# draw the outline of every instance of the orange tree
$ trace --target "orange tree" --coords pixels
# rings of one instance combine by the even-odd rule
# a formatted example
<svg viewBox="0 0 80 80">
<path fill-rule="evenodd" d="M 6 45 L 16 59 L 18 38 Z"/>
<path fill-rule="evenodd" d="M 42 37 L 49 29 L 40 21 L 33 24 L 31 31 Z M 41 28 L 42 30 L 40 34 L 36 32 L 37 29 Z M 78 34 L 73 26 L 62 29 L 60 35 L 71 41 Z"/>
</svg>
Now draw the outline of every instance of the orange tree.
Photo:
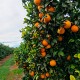
<svg viewBox="0 0 80 80">
<path fill-rule="evenodd" d="M 24 41 L 24 45 L 20 50 L 20 57 L 18 56 L 19 61 L 21 61 L 22 62 L 18 65 L 21 66 L 24 68 L 25 76 L 23 79 L 24 80 L 61 80 L 75 80 L 76 77 L 76 80 L 80 80 L 80 3 L 79 5 L 80 1 L 78 0 L 40 0 L 22 0 L 24 4 L 24 8 L 25 8 L 27 12 L 27 16 L 28 17 L 24 18 L 24 24 L 25 22 L 27 26 L 21 30 L 22 34 L 22 37 Z"/>
<path fill-rule="evenodd" d="M 0 60 L 13 53 L 13 49 L 15 48 L 12 48 L 1 43 L 0 44 Z"/>
</svg>

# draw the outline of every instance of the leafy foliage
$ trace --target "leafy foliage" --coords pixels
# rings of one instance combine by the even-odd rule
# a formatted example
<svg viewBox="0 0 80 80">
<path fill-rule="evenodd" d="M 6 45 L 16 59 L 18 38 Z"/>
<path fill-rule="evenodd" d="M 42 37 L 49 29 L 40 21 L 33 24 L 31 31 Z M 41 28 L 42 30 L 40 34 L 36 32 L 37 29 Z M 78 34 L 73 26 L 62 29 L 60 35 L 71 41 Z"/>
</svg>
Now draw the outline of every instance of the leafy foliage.
<svg viewBox="0 0 80 80">
<path fill-rule="evenodd" d="M 21 30 L 22 34 L 22 37 L 24 41 L 19 48 L 19 52 L 15 53 L 18 55 L 18 59 L 16 60 L 20 61 L 19 66 L 23 65 L 21 66 L 24 68 L 25 76 L 23 79 L 24 80 L 44 80 L 42 79 L 49 80 L 70 80 L 71 78 L 70 76 L 72 76 L 72 78 L 76 78 L 76 80 L 79 80 L 80 78 L 80 57 L 80 14 L 80 7 L 79 0 L 42 0 L 41 1 L 39 5 L 36 5 L 34 2 L 34 0 L 25 0 L 24 8 L 26 9 L 27 13 L 27 18 L 24 18 L 24 23 L 28 24 L 27 25 L 26 27 Z M 43 13 L 45 15 L 41 17 L 43 18 L 39 18 L 39 13 Z M 45 54 L 42 53 L 41 50 L 43 47 L 45 50 Z M 34 72 L 34 76 L 31 76 L 30 74 L 33 70 Z M 46 75 L 47 71 L 50 75 L 48 78 Z M 54 11 L 50 10 L 50 7 L 53 7 L 54 9 Z M 45 44 L 47 43 L 49 44 L 45 46 L 42 44 Z M 58 38 L 59 36 L 63 37 L 59 39 Z M 46 40 L 46 42 L 41 42 L 44 40 Z M 38 21 L 39 24 L 35 25 Z M 51 64 L 50 61 L 53 60 L 53 61 Z M 50 64 L 54 65 L 56 66 L 51 66 Z M 77 26 L 75 27 L 72 29 L 73 26 Z M 40 9 L 39 6 L 42 6 Z M 42 55 L 45 55 L 43 58 Z M 65 26 L 67 27 L 69 28 L 65 28 Z M 48 15 L 48 16 L 46 15 L 47 13 Z M 35 0 L 37 1 L 39 0 Z M 51 46 L 48 46 L 49 45 Z"/>
<path fill-rule="evenodd" d="M 8 46 L 6 46 L 0 43 L 0 59 L 1 59 L 7 56 L 8 55 L 13 53 L 13 48 L 12 48 Z"/>
</svg>

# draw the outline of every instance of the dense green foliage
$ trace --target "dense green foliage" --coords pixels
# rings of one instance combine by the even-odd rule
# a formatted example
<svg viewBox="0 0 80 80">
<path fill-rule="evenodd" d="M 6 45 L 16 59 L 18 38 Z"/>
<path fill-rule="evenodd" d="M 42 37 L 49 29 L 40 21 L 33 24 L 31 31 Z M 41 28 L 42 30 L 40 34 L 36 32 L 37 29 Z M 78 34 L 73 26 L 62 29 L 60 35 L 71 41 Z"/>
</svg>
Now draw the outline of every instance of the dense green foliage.
<svg viewBox="0 0 80 80">
<path fill-rule="evenodd" d="M 1 59 L 7 56 L 8 55 L 13 53 L 13 48 L 9 47 L 10 46 L 5 46 L 5 45 L 0 43 L 0 59 Z"/>
<path fill-rule="evenodd" d="M 27 13 L 27 18 L 24 18 L 24 23 L 28 24 L 27 25 L 26 27 L 21 30 L 22 34 L 22 37 L 24 41 L 20 46 L 15 52 L 16 61 L 18 61 L 18 65 L 24 68 L 25 74 L 24 80 L 60 80 L 75 80 L 76 77 L 76 80 L 80 80 L 80 14 L 80 1 L 78 0 L 42 0 L 41 1 L 39 5 L 41 5 L 42 7 L 39 11 L 38 6 L 38 5 L 35 5 L 34 0 L 23 0 L 24 4 L 24 8 L 26 9 Z M 44 40 L 46 40 L 51 47 L 49 48 L 46 47 L 48 46 L 44 46 L 42 42 Z M 41 49 L 44 48 L 45 50 L 46 55 L 43 58 L 42 56 Z M 51 66 L 50 63 L 51 60 L 55 60 L 56 61 L 56 65 L 55 66 Z M 49 18 L 50 20 L 51 21 L 45 22 L 46 14 L 47 14 L 52 18 Z M 47 10 L 48 7 L 54 7 L 55 9 L 55 11 L 53 12 Z M 39 18 L 39 13 L 43 13 L 45 15 L 41 18 Z M 72 29 L 73 26 L 77 26 L 77 30 L 75 33 L 76 28 Z M 62 38 L 63 39 L 59 41 L 58 38 L 60 35 Z M 46 74 L 47 72 L 51 75 L 48 77 L 46 77 Z M 31 75 L 32 70 L 34 72 L 34 76 Z M 40 24 L 36 26 L 35 23 L 37 22 Z M 66 29 L 65 26 L 66 24 L 69 28 Z M 42 79 L 41 75 L 44 75 L 45 77 Z M 65 24 L 66 21 L 68 21 L 70 22 Z M 63 29 L 60 31 L 61 26 Z M 70 79 L 70 78 L 74 78 L 75 79 Z M 42 22 L 41 20 L 42 18 Z M 68 60 L 67 58 L 68 56 Z"/>
</svg>

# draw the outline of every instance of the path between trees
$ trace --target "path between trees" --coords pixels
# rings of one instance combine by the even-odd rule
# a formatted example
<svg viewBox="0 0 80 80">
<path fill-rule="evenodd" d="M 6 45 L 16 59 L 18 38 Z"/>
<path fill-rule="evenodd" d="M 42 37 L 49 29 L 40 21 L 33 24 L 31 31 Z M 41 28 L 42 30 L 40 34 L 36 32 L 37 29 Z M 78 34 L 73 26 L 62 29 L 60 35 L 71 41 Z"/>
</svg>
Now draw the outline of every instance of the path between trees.
<svg viewBox="0 0 80 80">
<path fill-rule="evenodd" d="M 22 77 L 25 75 L 23 73 L 19 74 L 18 75 L 19 70 L 17 65 L 16 64 L 12 64 L 14 65 L 11 65 L 9 69 L 10 71 L 8 75 L 6 80 L 22 80 Z M 3 59 L 0 61 L 0 67 L 8 60 L 14 55 L 10 55 L 8 56 L 7 56 Z"/>
<path fill-rule="evenodd" d="M 12 55 L 13 54 L 6 56 L 4 59 L 0 60 L 0 66 L 4 64 Z"/>
</svg>

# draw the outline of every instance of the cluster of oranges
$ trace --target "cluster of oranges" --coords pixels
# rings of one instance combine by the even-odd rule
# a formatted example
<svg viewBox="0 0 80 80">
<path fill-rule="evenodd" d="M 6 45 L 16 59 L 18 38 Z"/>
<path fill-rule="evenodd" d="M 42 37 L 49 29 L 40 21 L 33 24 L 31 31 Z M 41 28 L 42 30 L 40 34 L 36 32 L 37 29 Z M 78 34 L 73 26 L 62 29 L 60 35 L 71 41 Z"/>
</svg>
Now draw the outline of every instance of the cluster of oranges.
<svg viewBox="0 0 80 80">
<path fill-rule="evenodd" d="M 38 17 L 39 15 L 39 21 L 35 22 L 34 26 L 38 28 L 40 27 L 40 23 L 44 23 L 45 24 L 50 22 L 51 21 L 51 17 L 49 13 L 43 14 L 45 13 L 41 12 L 41 9 L 46 8 L 44 9 L 48 12 L 55 12 L 55 8 L 52 6 L 48 6 L 45 8 L 42 4 L 41 6 L 41 1 L 43 0 L 34 0 L 34 4 L 36 5 L 39 12 Z M 69 29 L 74 33 L 75 33 L 79 31 L 79 27 L 78 26 L 74 24 L 73 26 L 73 23 L 71 21 L 67 20 L 63 22 L 63 26 L 61 26 L 56 32 L 60 35 L 58 37 L 58 41 L 62 41 L 63 39 L 62 35 L 66 32 L 67 29 Z M 40 52 L 42 58 L 46 57 L 47 54 L 46 49 L 50 49 L 51 47 L 51 46 L 48 41 L 49 40 L 43 39 L 41 42 L 41 43 L 43 47 L 41 47 Z M 56 60 L 53 59 L 49 61 L 49 65 L 52 67 L 56 66 L 57 64 Z M 43 72 L 40 76 L 40 78 L 43 79 L 49 77 L 50 77 L 50 73 L 46 72 L 46 73 L 43 74 Z M 32 77 L 36 74 L 35 73 L 34 71 L 31 71 L 30 74 Z M 68 62 L 70 60 L 71 58 L 71 57 L 69 54 L 67 57 Z"/>
<path fill-rule="evenodd" d="M 43 14 L 45 13 L 41 12 L 41 9 L 45 8 L 45 10 L 45 11 L 50 12 L 55 12 L 55 8 L 52 6 L 47 6 L 46 9 L 42 4 L 41 6 L 41 1 L 43 0 L 34 0 L 35 5 L 37 5 L 37 8 L 39 12 L 39 22 L 37 22 L 33 25 L 38 28 L 39 28 L 40 24 L 40 22 L 47 23 L 51 21 L 51 17 L 49 13 Z"/>
<path fill-rule="evenodd" d="M 40 75 L 40 78 L 43 79 L 50 77 L 50 75 L 47 71 L 46 73 Z M 36 74 L 34 73 L 36 72 L 32 71 L 30 72 L 30 76 L 34 77 L 33 76 Z"/>
<path fill-rule="evenodd" d="M 60 27 L 57 31 L 58 34 L 61 35 L 65 33 L 66 31 L 66 29 L 71 29 L 71 31 L 75 33 L 79 31 L 79 27 L 76 25 L 72 25 L 72 22 L 68 21 L 70 20 L 65 20 L 67 21 L 64 21 L 64 23 L 63 27 Z M 61 41 L 63 40 L 63 37 L 62 36 L 58 36 L 58 40 Z"/>
<path fill-rule="evenodd" d="M 51 17 L 49 13 L 46 13 L 45 16 L 43 12 L 41 12 L 41 9 L 45 7 L 42 5 L 41 6 L 41 1 L 43 0 L 34 0 L 34 4 L 36 5 L 39 12 L 39 16 L 40 22 L 47 23 L 49 23 L 51 19 Z M 45 49 L 47 49 L 51 48 L 51 46 L 46 39 L 43 39 L 42 42 L 41 42 L 44 47 L 46 48 L 44 48 L 41 48 L 40 53 L 41 51 L 41 56 L 44 57 L 46 56 L 46 50 L 44 49 L 47 48 Z M 56 9 L 52 6 L 48 6 L 44 9 L 48 12 L 54 12 L 55 10 Z M 40 23 L 38 22 L 37 22 L 33 25 L 38 28 L 40 27 Z M 49 37 L 49 39 L 50 39 L 50 38 Z"/>
<path fill-rule="evenodd" d="M 63 27 L 60 27 L 57 31 L 58 35 L 59 33 L 58 40 L 58 41 L 62 41 L 63 39 L 62 35 L 66 32 L 66 29 L 71 29 L 71 31 L 75 33 L 79 31 L 79 27 L 76 25 L 72 25 L 72 22 L 68 21 L 70 20 L 65 20 L 67 21 L 64 21 L 64 23 Z M 69 54 L 66 59 L 69 61 L 71 60 L 71 56 Z"/>
<path fill-rule="evenodd" d="M 36 5 L 39 12 L 38 17 L 39 15 L 39 21 L 38 21 L 33 25 L 37 28 L 41 27 L 40 26 L 40 24 L 41 22 L 45 24 L 50 22 L 51 21 L 51 17 L 49 13 L 43 14 L 45 13 L 41 12 L 41 9 L 45 7 L 42 5 L 41 6 L 41 1 L 43 0 L 34 0 L 34 4 Z M 41 43 L 43 47 L 40 48 L 40 50 L 41 58 L 45 58 L 47 54 L 46 49 L 50 49 L 51 47 L 51 46 L 48 41 L 47 39 L 43 39 L 41 42 Z M 50 73 L 48 72 L 44 73 L 42 73 L 40 74 L 40 78 L 43 79 L 50 77 Z M 55 10 L 55 8 L 51 6 L 47 6 L 45 9 L 45 11 L 50 12 L 54 12 Z M 53 67 L 57 65 L 56 60 L 52 59 L 51 61 L 50 59 L 49 65 Z M 33 71 L 31 71 L 30 73 L 30 77 L 31 75 L 33 78 L 36 73 Z M 46 36 L 50 39 L 50 35 Z M 40 32 L 43 33 L 45 32 Z M 44 31 L 44 30 L 43 29 L 43 31 Z"/>
<path fill-rule="evenodd" d="M 45 74 L 41 74 L 40 77 L 42 79 L 46 79 L 44 78 L 50 77 L 50 75 L 47 71 Z"/>
<path fill-rule="evenodd" d="M 71 22 L 69 20 L 65 20 L 67 21 L 64 21 L 64 23 L 63 27 L 60 27 L 57 32 L 59 34 L 64 34 L 65 33 L 65 29 L 69 29 L 70 28 L 72 32 L 75 32 L 73 33 L 78 32 L 79 28 L 77 25 L 71 25 Z"/>
</svg>

